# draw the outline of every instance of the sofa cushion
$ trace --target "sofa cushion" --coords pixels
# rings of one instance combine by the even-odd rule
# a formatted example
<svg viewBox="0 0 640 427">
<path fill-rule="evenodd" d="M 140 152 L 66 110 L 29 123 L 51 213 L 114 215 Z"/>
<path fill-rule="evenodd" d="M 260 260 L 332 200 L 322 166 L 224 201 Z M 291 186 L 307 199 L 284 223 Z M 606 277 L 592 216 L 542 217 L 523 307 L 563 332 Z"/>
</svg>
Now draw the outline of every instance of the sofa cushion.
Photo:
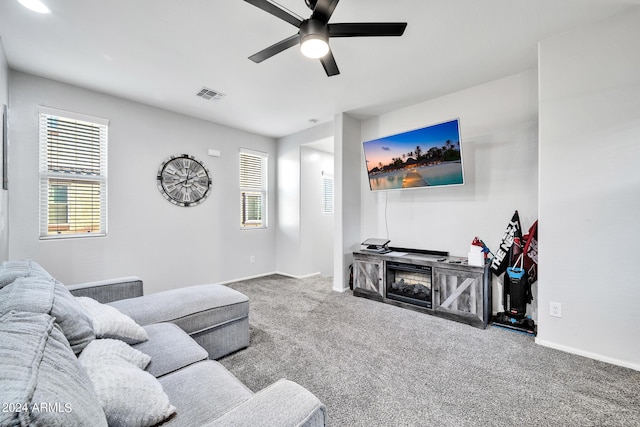
<svg viewBox="0 0 640 427">
<path fill-rule="evenodd" d="M 301 427 L 310 426 L 326 425 L 326 407 L 316 396 L 302 386 L 292 381 L 282 379 L 255 393 L 252 398 L 232 408 L 220 417 L 205 426 L 208 427 L 251 426 L 263 425 L 274 426 L 297 426 Z"/>
<path fill-rule="evenodd" d="M 148 336 L 145 330 L 132 319 L 110 305 L 102 304 L 89 297 L 75 297 L 77 301 L 87 315 L 91 320 L 96 337 L 101 338 L 110 338 L 119 339 L 129 344 L 133 344 L 148 340 Z"/>
<path fill-rule="evenodd" d="M 0 289 L 9 284 L 19 277 L 39 277 L 47 279 L 54 279 L 47 271 L 34 261 L 30 260 L 17 260 L 15 261 L 5 261 L 0 266 Z"/>
<path fill-rule="evenodd" d="M 28 313 L 20 313 L 12 311 L 0 317 L 0 372 L 2 372 L 2 385 L 0 389 L 0 402 L 15 405 L 0 412 L 0 426 L 26 425 L 49 426 L 107 426 L 106 418 L 86 372 L 81 366 L 53 317 L 46 314 Z"/>
<path fill-rule="evenodd" d="M 159 380 L 172 403 L 177 409 L 176 415 L 162 426 L 183 426 L 188 427 L 199 426 L 219 417 L 230 409 L 250 398 L 253 394 L 250 390 L 217 361 L 206 360 L 192 365 L 159 378 Z"/>
<path fill-rule="evenodd" d="M 18 277 L 10 284 L 0 290 L 0 315 L 7 313 L 12 310 L 24 312 L 41 313 L 49 314 L 54 317 L 75 353 L 80 353 L 95 336 L 91 322 L 75 299 L 64 285 L 52 279 L 39 276 Z"/>
<path fill-rule="evenodd" d="M 103 408 L 110 427 L 136 427 L 151 426 L 162 422 L 175 413 L 176 408 L 172 406 L 160 383 L 150 374 L 141 369 L 149 363 L 150 357 L 132 348 L 122 341 L 109 339 L 98 339 L 89 344 L 79 357 L 79 361 L 87 371 Z"/>
<path fill-rule="evenodd" d="M 175 323 L 188 333 L 191 334 L 239 319 L 248 317 L 249 308 L 249 300 L 244 294 L 222 285 L 209 284 L 185 287 L 125 300 L 116 301 L 108 303 L 131 317 L 141 325 L 163 322 Z M 180 304 L 173 303 L 180 300 Z"/>
<path fill-rule="evenodd" d="M 148 341 L 133 345 L 134 348 L 150 356 L 151 361 L 146 370 L 157 378 L 177 370 L 194 363 L 208 359 L 208 353 L 185 332 L 176 325 L 171 323 L 158 323 L 156 324 L 148 325 L 144 327 L 149 337 Z"/>
<path fill-rule="evenodd" d="M 0 290 L 0 316 L 11 311 L 50 314 L 54 301 L 55 287 L 51 279 L 47 279 L 20 277 Z"/>
</svg>

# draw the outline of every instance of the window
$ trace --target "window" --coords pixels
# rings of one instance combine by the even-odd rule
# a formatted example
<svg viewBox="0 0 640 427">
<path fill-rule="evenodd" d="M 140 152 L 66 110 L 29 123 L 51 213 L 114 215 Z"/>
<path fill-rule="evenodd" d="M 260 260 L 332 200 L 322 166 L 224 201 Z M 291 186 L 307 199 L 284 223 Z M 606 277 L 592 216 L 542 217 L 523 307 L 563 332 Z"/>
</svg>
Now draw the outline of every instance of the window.
<svg viewBox="0 0 640 427">
<path fill-rule="evenodd" d="M 40 238 L 71 237 L 106 235 L 107 151 L 107 120 L 41 107 L 39 117 L 40 163 Z"/>
<path fill-rule="evenodd" d="M 327 215 L 334 214 L 334 181 L 333 177 L 327 174 L 323 170 L 322 177 L 322 213 Z"/>
<path fill-rule="evenodd" d="M 267 154 L 243 149 L 240 150 L 240 200 L 241 216 L 240 220 L 241 228 L 245 229 L 252 228 L 267 228 L 266 212 L 267 190 Z"/>
</svg>

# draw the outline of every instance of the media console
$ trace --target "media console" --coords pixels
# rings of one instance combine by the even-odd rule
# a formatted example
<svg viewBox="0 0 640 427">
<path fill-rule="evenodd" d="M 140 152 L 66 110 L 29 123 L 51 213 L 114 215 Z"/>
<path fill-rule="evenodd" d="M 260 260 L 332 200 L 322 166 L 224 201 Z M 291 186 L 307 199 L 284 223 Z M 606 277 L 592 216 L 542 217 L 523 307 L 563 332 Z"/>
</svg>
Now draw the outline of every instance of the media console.
<svg viewBox="0 0 640 427">
<path fill-rule="evenodd" d="M 483 266 L 471 266 L 467 264 L 467 258 L 434 255 L 416 252 L 400 252 L 394 251 L 384 254 L 377 254 L 364 251 L 353 252 L 354 259 L 353 268 L 353 295 L 362 297 L 415 310 L 461 322 L 480 328 L 486 328 L 491 318 L 491 275 L 488 263 Z"/>
</svg>

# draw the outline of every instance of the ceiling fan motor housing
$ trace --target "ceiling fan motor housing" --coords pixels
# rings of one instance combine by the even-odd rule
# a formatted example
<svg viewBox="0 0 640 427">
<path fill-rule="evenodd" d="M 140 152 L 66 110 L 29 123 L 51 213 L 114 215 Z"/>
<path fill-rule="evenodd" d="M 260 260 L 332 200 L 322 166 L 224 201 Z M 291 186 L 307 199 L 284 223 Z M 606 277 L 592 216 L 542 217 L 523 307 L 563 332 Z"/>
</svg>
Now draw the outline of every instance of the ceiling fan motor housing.
<svg viewBox="0 0 640 427">
<path fill-rule="evenodd" d="M 301 23 L 299 34 L 301 38 L 301 42 L 304 42 L 305 38 L 311 36 L 315 38 L 323 38 L 327 43 L 329 38 L 329 32 L 327 23 L 314 19 L 307 19 Z"/>
</svg>

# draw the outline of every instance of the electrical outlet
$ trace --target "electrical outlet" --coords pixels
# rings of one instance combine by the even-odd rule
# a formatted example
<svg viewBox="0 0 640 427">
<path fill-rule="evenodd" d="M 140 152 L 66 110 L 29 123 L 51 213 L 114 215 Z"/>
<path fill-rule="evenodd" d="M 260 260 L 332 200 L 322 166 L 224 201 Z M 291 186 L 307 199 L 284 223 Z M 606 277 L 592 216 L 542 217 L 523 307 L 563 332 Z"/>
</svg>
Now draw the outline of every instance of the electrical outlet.
<svg viewBox="0 0 640 427">
<path fill-rule="evenodd" d="M 550 302 L 549 305 L 549 315 L 555 317 L 561 318 L 562 316 L 562 304 L 558 302 Z"/>
<path fill-rule="evenodd" d="M 250 256 L 250 262 L 251 264 L 255 264 L 256 258 L 255 260 L 255 256 Z"/>
</svg>

